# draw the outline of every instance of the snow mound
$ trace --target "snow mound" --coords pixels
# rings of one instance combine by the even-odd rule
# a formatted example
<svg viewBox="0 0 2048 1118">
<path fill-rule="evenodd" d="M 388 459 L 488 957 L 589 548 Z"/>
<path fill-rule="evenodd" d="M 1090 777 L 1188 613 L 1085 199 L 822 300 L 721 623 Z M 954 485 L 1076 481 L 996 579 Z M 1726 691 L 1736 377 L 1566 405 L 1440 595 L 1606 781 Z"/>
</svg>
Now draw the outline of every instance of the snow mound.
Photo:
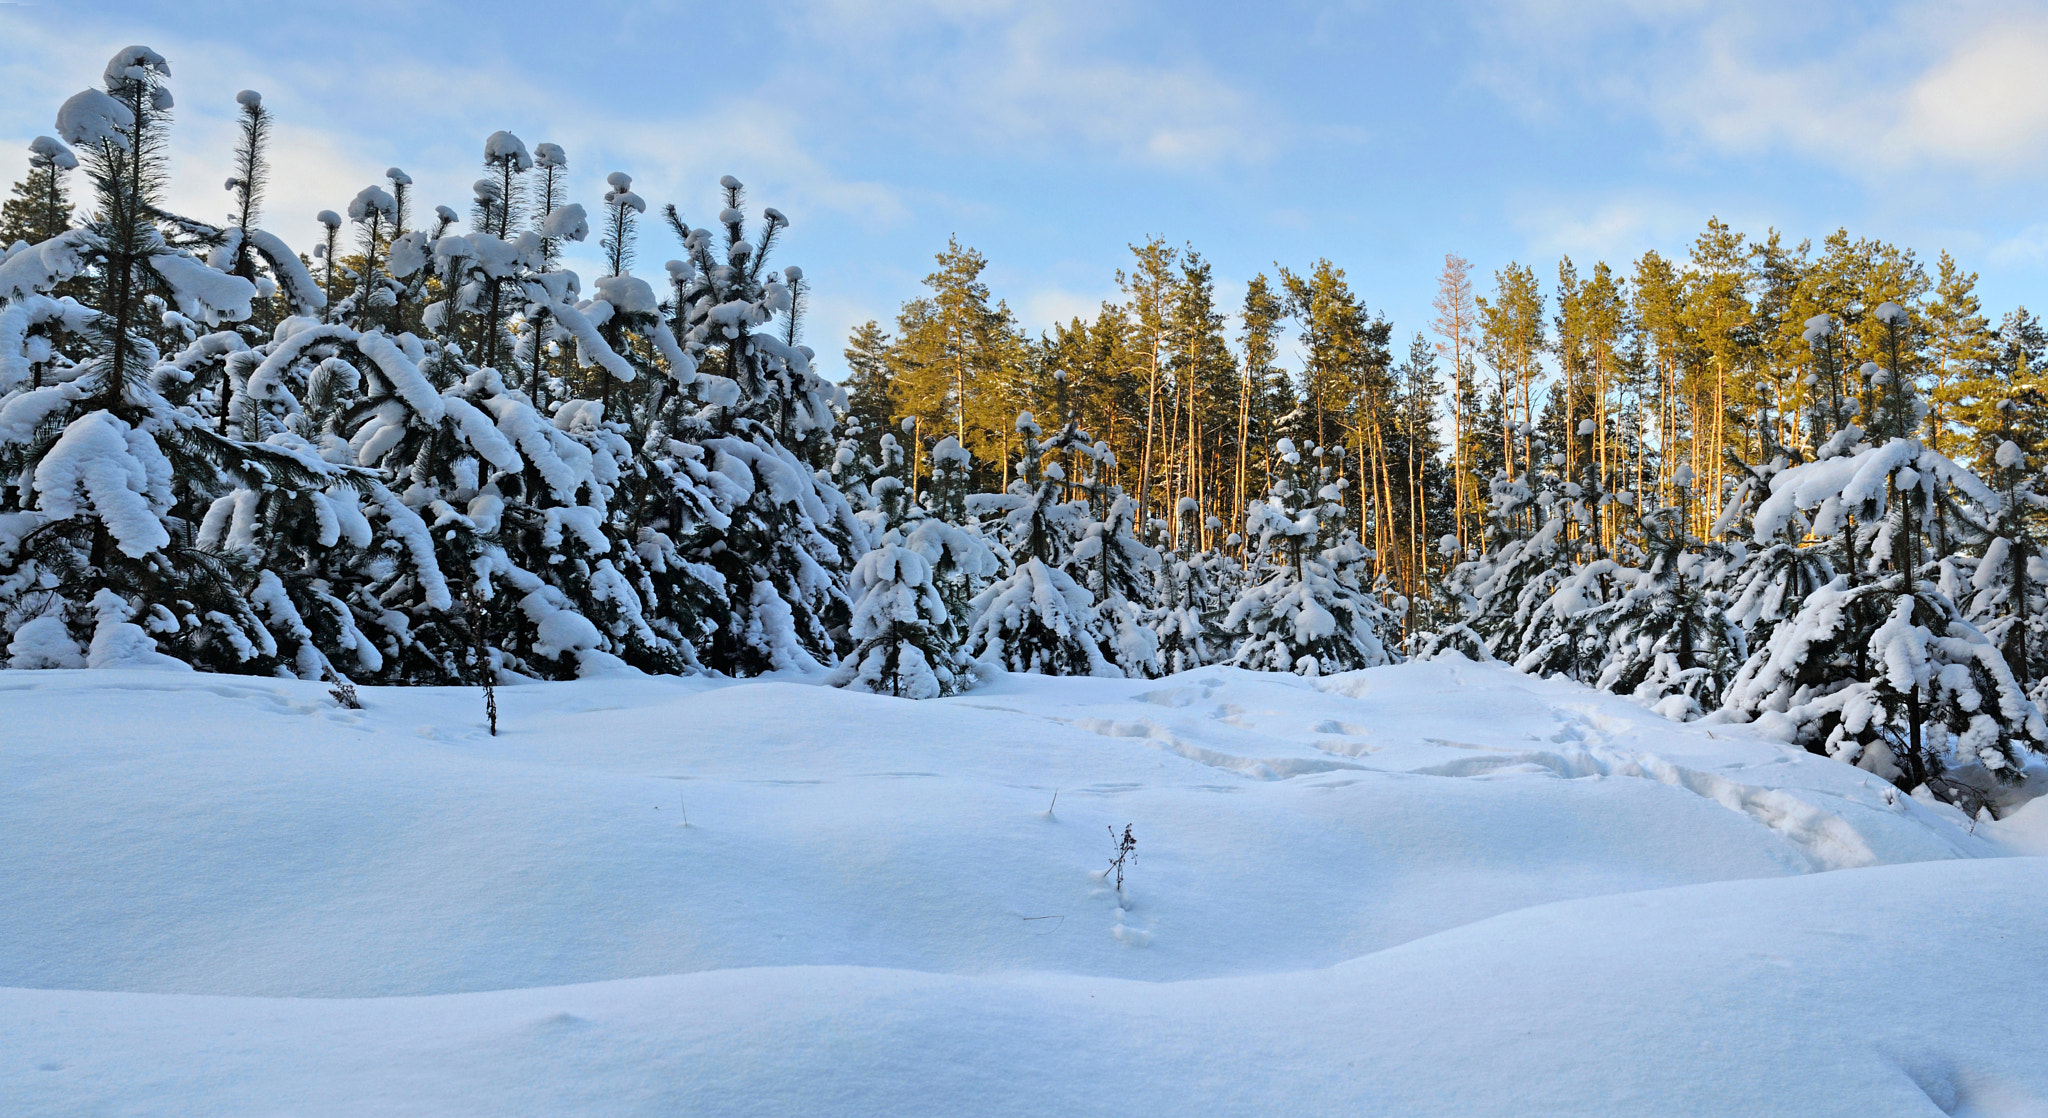
<svg viewBox="0 0 2048 1118">
<path fill-rule="evenodd" d="M 1439 660 L 1312 679 L 1213 667 L 1154 681 L 1006 676 L 962 696 L 913 703 L 782 678 L 735 683 L 620 674 L 499 690 L 502 736 L 489 737 L 474 690 L 363 688 L 361 710 L 342 709 L 319 683 L 126 670 L 0 673 L 11 736 L 0 762 L 0 1110 L 358 1113 L 396 1108 L 438 1113 L 2040 1113 L 2048 1072 L 2034 1047 L 2048 1010 L 2048 832 L 2038 803 L 1994 824 L 1903 796 L 1859 770 L 1729 727 L 1671 723 L 1623 699 L 1494 667 Z M 1106 870 L 1126 824 L 1138 840 L 1120 893 Z M 72 642 L 17 651 L 77 657 Z"/>
</svg>

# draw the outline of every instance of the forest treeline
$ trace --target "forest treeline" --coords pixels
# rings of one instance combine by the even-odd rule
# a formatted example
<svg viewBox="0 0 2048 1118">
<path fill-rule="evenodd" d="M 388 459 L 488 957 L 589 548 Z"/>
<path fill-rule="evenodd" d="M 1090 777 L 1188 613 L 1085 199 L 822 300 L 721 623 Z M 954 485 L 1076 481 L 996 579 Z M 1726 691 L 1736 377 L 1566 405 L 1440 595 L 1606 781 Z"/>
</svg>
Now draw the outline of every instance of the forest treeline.
<svg viewBox="0 0 2048 1118">
<path fill-rule="evenodd" d="M 1965 464 L 1984 465 L 2009 437 L 2033 446 L 2048 423 L 2041 364 L 2048 355 L 2048 329 L 2023 306 L 1988 319 L 1970 273 L 1943 251 L 1931 269 L 1913 250 L 1836 231 L 1819 243 L 1788 244 L 1777 230 L 1755 239 L 1712 219 L 1683 260 L 1648 251 L 1624 266 L 1508 263 L 1484 277 L 1466 259 L 1448 254 L 1432 295 L 1433 318 L 1406 331 L 1374 311 L 1341 267 L 1327 259 L 1250 277 L 1240 307 L 1219 306 L 1212 266 L 1197 249 L 1154 237 L 1130 246 L 1131 262 L 1114 276 L 1124 298 L 1032 337 L 982 279 L 986 257 L 954 240 L 923 282 L 930 293 L 905 304 L 889 327 L 868 321 L 845 344 L 851 413 L 871 440 L 887 429 L 926 444 L 950 435 L 972 450 L 992 487 L 995 465 L 1015 458 L 1011 422 L 1020 409 L 1053 415 L 1054 373 L 1065 373 L 1076 419 L 1115 453 L 1111 475 L 1174 544 L 1187 531 L 1198 549 L 1229 546 L 1273 476 L 1275 439 L 1346 447 L 1356 531 L 1374 549 L 1374 575 L 1419 602 L 1482 542 L 1490 478 L 1523 470 L 1537 438 L 1563 456 L 1559 469 L 1576 480 L 1591 468 L 1614 496 L 1670 505 L 1678 465 L 1696 478 L 1691 530 L 1708 536 L 1743 476 L 1740 466 L 1822 443 L 1834 384 L 1817 376 L 1822 358 L 1803 335 L 1816 314 L 1838 317 L 1834 360 L 1851 369 L 1884 358 L 1889 332 L 1872 312 L 1889 300 L 1907 309 L 1900 363 L 1930 408 L 1920 430 L 1930 447 Z M 1634 517 L 1606 516 L 1600 527 L 1605 550 L 1643 542 Z M 1870 406 L 1872 385 L 1851 388 L 1857 407 Z M 1200 515 L 1178 515 L 1186 498 Z"/>
</svg>

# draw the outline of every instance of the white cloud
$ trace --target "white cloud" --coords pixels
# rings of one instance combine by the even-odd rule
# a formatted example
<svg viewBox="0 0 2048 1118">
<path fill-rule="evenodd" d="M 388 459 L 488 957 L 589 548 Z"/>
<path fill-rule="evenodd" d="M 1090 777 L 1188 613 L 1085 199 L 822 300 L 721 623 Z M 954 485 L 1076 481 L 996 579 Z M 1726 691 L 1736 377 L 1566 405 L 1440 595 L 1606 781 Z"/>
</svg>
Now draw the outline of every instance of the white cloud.
<svg viewBox="0 0 2048 1118">
<path fill-rule="evenodd" d="M 2035 6 L 1988 0 L 1937 5 L 1805 6 L 1755 0 L 1655 4 L 1640 0 L 1564 3 L 1553 0 L 1521 0 L 1489 7 L 1476 18 L 1481 47 L 1472 77 L 1526 116 L 1541 117 L 1592 107 L 1616 116 L 1648 115 L 1676 139 L 1727 154 L 1760 156 L 1789 150 L 1862 177 L 1944 168 L 1999 177 L 2041 167 L 2048 127 L 2048 21 Z"/>
<path fill-rule="evenodd" d="M 1684 245 L 1703 227 L 1708 216 L 1696 206 L 1657 196 L 1630 195 L 1590 201 L 1525 202 L 1515 207 L 1513 222 L 1527 236 L 1527 249 L 1541 258 L 1569 255 L 1584 269 L 1600 259 L 1623 269 L 1647 247 Z"/>
<path fill-rule="evenodd" d="M 2013 236 L 1990 246 L 1986 256 L 1991 263 L 2004 267 L 2024 267 L 2048 264 L 2048 223 L 2038 223 L 2021 230 Z"/>
<path fill-rule="evenodd" d="M 249 87 L 263 92 L 276 120 L 265 222 L 297 247 L 311 247 L 318 235 L 313 213 L 339 205 L 396 163 L 413 175 L 422 213 L 444 202 L 465 213 L 485 134 L 507 126 L 527 139 L 560 141 L 571 154 L 571 196 L 592 204 L 608 171 L 626 169 L 651 200 L 675 199 L 701 225 L 715 209 L 716 179 L 727 172 L 743 177 L 757 203 L 779 205 L 802 227 L 823 217 L 847 218 L 870 229 L 900 225 L 910 214 L 904 194 L 892 185 L 838 174 L 815 154 L 800 106 L 778 102 L 771 89 L 738 89 L 682 112 L 662 113 L 637 96 L 622 103 L 603 90 L 586 92 L 527 80 L 510 62 L 432 59 L 417 53 L 395 53 L 368 36 L 336 40 L 326 66 L 306 67 L 224 41 L 193 42 L 180 33 L 52 21 L 31 10 L 0 13 L 0 30 L 11 38 L 10 60 L 0 64 L 0 78 L 12 91 L 0 113 L 0 137 L 18 135 L 22 143 L 43 130 L 63 96 L 98 79 L 101 60 L 130 37 L 148 40 L 170 58 L 177 101 L 169 207 L 204 220 L 218 220 L 227 210 L 221 189 L 235 141 L 235 91 Z M 643 257 L 663 258 L 669 238 L 650 224 L 643 233 Z"/>
<path fill-rule="evenodd" d="M 1095 317 L 1104 301 L 1117 299 L 1119 294 L 1109 287 L 1088 293 L 1053 287 L 1046 287 L 1029 292 L 1015 308 L 1019 323 L 1029 333 L 1049 332 L 1056 325 L 1063 325 L 1078 317 L 1086 321 Z"/>
<path fill-rule="evenodd" d="M 791 22 L 815 47 L 811 62 L 832 68 L 834 82 L 883 96 L 910 127 L 936 136 L 965 138 L 984 148 L 1049 147 L 1078 143 L 1136 162 L 1183 167 L 1262 161 L 1275 152 L 1277 124 L 1227 79 L 1196 58 L 1132 58 L 1129 43 L 1150 41 L 1149 29 L 1125 26 L 1115 4 L 970 2 L 940 0 L 875 8 L 846 0 L 823 0 L 800 9 Z M 1113 39 L 1121 44 L 1116 52 L 1104 48 Z"/>
<path fill-rule="evenodd" d="M 2038 161 L 2048 134 L 2048 17 L 2027 22 L 2003 23 L 1985 28 L 1923 74 L 1904 95 L 1894 134 L 1899 146 L 1909 152 L 2008 168 Z"/>
</svg>

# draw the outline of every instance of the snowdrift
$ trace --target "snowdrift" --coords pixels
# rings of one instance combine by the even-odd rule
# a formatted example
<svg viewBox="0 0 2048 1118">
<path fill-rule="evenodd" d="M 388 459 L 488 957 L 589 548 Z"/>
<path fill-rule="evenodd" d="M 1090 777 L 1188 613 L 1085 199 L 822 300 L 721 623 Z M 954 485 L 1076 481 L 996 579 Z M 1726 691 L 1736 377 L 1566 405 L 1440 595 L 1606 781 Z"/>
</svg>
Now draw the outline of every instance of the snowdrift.
<svg viewBox="0 0 2048 1118">
<path fill-rule="evenodd" d="M 1903 795 L 1865 773 L 1729 727 L 1672 723 L 1616 697 L 1491 666 L 1429 662 L 1315 679 L 1211 667 L 1156 681 L 1008 677 L 956 698 L 909 703 L 786 680 L 739 682 L 624 676 L 502 689 L 502 736 L 488 737 L 471 690 L 365 688 L 363 711 L 342 710 L 318 684 L 150 671 L 0 673 L 0 1111 L 28 1113 L 868 1113 L 2047 1114 L 2048 805 L 1990 824 Z M 1121 897 L 1102 873 L 1126 823 L 1139 841 Z"/>
</svg>

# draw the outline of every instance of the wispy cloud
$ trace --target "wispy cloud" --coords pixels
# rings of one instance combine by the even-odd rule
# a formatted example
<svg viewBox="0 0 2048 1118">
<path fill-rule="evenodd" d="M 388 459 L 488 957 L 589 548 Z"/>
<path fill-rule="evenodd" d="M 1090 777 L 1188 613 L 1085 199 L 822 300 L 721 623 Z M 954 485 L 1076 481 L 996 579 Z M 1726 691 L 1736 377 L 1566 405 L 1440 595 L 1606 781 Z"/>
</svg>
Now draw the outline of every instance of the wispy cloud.
<svg viewBox="0 0 2048 1118">
<path fill-rule="evenodd" d="M 1601 259 L 1620 266 L 1650 247 L 1667 248 L 1683 244 L 1703 226 L 1708 216 L 1694 204 L 1659 195 L 1634 193 L 1581 200 L 1526 201 L 1518 205 L 1512 219 L 1515 227 L 1524 233 L 1530 250 L 1544 258 L 1567 254 L 1583 265 Z"/>
<path fill-rule="evenodd" d="M 1119 4 L 1047 0 L 1035 3 L 929 1 L 884 7 L 841 0 L 824 0 L 795 8 L 788 20 L 814 50 L 805 63 L 842 85 L 849 79 L 881 96 L 907 127 L 946 142 L 960 142 L 980 150 L 1052 147 L 1079 144 L 1139 163 L 1185 168 L 1262 161 L 1276 153 L 1282 128 L 1237 83 L 1193 55 L 1161 56 L 1137 48 Z"/>
<path fill-rule="evenodd" d="M 1739 157 L 1796 154 L 1865 178 L 1932 168 L 1999 177 L 2027 173 L 2048 163 L 2048 82 L 2048 17 L 2035 5 L 1994 2 L 1813 8 L 1754 0 L 1647 2 L 1643 0 L 1514 0 L 1481 8 L 1473 18 L 1482 45 L 1472 75 L 1527 117 L 1593 110 L 1618 117 L 1647 114 L 1676 141 Z"/>
<path fill-rule="evenodd" d="M 1015 309 L 1020 324 L 1031 332 L 1049 331 L 1056 325 L 1063 325 L 1078 317 L 1086 320 L 1093 319 L 1104 302 L 1117 300 L 1119 294 L 1110 286 L 1091 291 L 1078 291 L 1055 287 L 1044 287 L 1028 293 Z"/>
<path fill-rule="evenodd" d="M 389 52 L 371 38 L 334 40 L 321 67 L 309 67 L 227 41 L 193 41 L 171 27 L 111 30 L 88 21 L 45 19 L 26 11 L 0 14 L 0 25 L 21 48 L 18 60 L 0 66 L 0 76 L 13 90 L 0 114 L 0 138 L 44 132 L 59 100 L 97 79 L 99 61 L 132 36 L 144 38 L 171 58 L 178 106 L 170 203 L 205 219 L 226 206 L 218 186 L 235 142 L 233 93 L 247 87 L 263 92 L 277 119 L 268 209 L 273 227 L 300 241 L 314 236 L 313 213 L 338 205 L 396 163 L 415 176 L 424 204 L 448 203 L 464 210 L 487 133 L 507 127 L 530 141 L 558 141 L 571 151 L 572 192 L 590 204 L 610 170 L 627 170 L 651 199 L 676 199 L 701 222 L 714 211 L 715 182 L 722 173 L 740 173 L 761 196 L 804 220 L 833 217 L 879 228 L 901 222 L 909 211 L 902 191 L 890 184 L 837 173 L 815 155 L 799 106 L 778 103 L 767 89 L 740 87 L 708 101 L 693 97 L 682 112 L 563 83 L 537 82 L 512 59 Z"/>
<path fill-rule="evenodd" d="M 1994 22 L 1956 46 L 1941 62 L 1925 71 L 1905 93 L 1891 140 L 1903 153 L 1981 163 L 2000 170 L 2016 170 L 2040 164 L 2048 134 L 2048 16 Z"/>
<path fill-rule="evenodd" d="M 1991 263 L 2002 266 L 2039 266 L 2048 262 L 2048 223 L 2038 223 L 2021 230 L 2013 236 L 1991 245 L 1986 255 Z"/>
</svg>

